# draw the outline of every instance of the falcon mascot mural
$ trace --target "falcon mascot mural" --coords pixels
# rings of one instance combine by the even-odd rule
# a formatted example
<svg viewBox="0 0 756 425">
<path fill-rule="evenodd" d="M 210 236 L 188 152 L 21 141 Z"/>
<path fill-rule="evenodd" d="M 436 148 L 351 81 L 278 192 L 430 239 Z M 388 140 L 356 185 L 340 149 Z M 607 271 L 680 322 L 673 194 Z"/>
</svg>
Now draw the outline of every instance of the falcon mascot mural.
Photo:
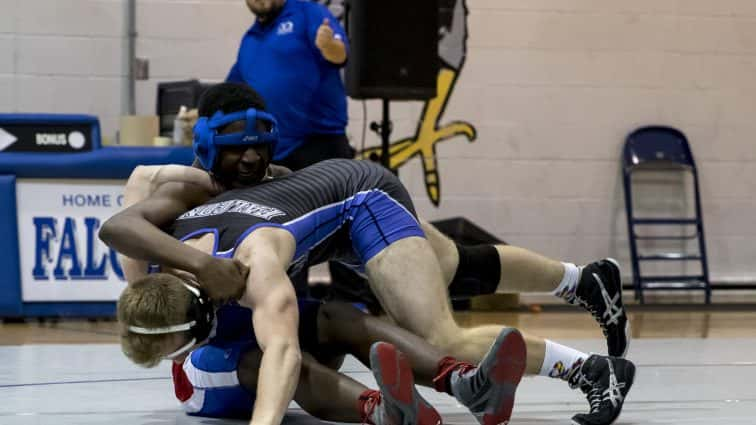
<svg viewBox="0 0 756 425">
<path fill-rule="evenodd" d="M 476 139 L 476 131 L 473 125 L 464 121 L 441 122 L 446 107 L 451 97 L 457 80 L 464 66 L 467 50 L 467 40 L 468 36 L 467 21 L 468 11 L 465 0 L 439 0 L 439 43 L 438 52 L 441 65 L 437 79 L 437 97 L 426 101 L 414 135 L 408 136 L 392 142 L 390 148 L 390 168 L 397 169 L 416 156 L 420 156 L 424 173 L 426 190 L 430 200 L 437 206 L 440 202 L 441 184 L 436 153 L 436 144 L 463 135 L 471 142 Z M 343 0 L 318 0 L 328 7 L 338 19 L 343 19 L 344 9 Z M 380 153 L 380 146 L 366 149 L 358 154 L 361 159 Z"/>
</svg>

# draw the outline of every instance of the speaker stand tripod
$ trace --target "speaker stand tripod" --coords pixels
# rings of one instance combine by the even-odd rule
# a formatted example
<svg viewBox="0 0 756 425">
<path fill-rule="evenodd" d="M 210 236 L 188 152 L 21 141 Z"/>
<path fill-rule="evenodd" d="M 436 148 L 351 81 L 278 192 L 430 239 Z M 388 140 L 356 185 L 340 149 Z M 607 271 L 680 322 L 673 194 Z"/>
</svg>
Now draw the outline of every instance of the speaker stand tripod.
<svg viewBox="0 0 756 425">
<path fill-rule="evenodd" d="M 382 118 L 380 122 L 371 122 L 370 127 L 371 130 L 379 135 L 381 139 L 381 149 L 380 160 L 382 165 L 393 172 L 394 174 L 398 175 L 398 170 L 391 169 L 390 164 L 390 136 L 393 129 L 393 124 L 390 118 L 390 108 L 389 104 L 390 100 L 386 98 L 382 98 Z"/>
</svg>

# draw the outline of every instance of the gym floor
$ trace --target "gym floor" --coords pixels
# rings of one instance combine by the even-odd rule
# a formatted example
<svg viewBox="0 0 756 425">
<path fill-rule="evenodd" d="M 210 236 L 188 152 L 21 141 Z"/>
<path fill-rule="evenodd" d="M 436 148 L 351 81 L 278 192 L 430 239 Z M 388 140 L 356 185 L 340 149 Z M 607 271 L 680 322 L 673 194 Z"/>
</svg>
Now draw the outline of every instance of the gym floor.
<svg viewBox="0 0 756 425">
<path fill-rule="evenodd" d="M 60 321 L 58 322 L 0 323 L 0 425 L 128 424 L 133 425 L 185 424 L 242 424 L 246 421 L 214 420 L 184 416 L 173 395 L 169 364 L 165 363 L 154 369 L 143 369 L 133 365 L 119 352 L 115 322 Z M 698 307 L 648 308 L 637 307 L 630 310 L 633 338 L 628 357 L 638 365 L 638 375 L 618 424 L 689 424 L 694 423 L 753 424 L 756 416 L 756 346 L 756 309 L 749 307 L 725 307 L 706 309 Z M 456 314 L 462 324 L 502 323 L 591 352 L 605 352 L 600 332 L 589 315 L 561 309 L 548 309 L 541 313 L 494 313 L 466 312 Z M 520 387 L 511 424 L 569 424 L 572 414 L 587 410 L 587 403 L 578 392 L 572 391 L 562 382 L 544 378 L 526 378 Z M 475 424 L 475 420 L 451 398 L 421 388 L 422 393 L 440 410 L 447 424 Z M 342 370 L 368 385 L 375 384 L 368 370 L 349 357 Z M 286 424 L 313 424 L 318 422 L 292 404 Z"/>
</svg>

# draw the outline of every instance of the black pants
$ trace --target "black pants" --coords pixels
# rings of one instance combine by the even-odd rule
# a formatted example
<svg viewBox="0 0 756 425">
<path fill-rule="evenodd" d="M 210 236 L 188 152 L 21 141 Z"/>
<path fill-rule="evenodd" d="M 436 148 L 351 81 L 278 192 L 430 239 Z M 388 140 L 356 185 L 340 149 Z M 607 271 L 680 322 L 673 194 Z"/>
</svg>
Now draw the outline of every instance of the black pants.
<svg viewBox="0 0 756 425">
<path fill-rule="evenodd" d="M 356 150 L 350 146 L 346 135 L 342 134 L 327 134 L 323 135 L 310 135 L 303 144 L 284 159 L 274 162 L 278 165 L 284 166 L 294 171 L 301 169 L 327 159 L 340 158 L 355 158 Z"/>
</svg>

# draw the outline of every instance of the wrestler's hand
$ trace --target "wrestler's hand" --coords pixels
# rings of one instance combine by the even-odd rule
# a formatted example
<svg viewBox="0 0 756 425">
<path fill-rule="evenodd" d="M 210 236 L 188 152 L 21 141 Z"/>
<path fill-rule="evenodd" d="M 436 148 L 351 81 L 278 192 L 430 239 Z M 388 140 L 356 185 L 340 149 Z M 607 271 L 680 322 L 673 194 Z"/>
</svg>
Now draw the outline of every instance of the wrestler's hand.
<svg viewBox="0 0 756 425">
<path fill-rule="evenodd" d="M 238 260 L 213 257 L 208 255 L 202 263 L 195 273 L 199 282 L 201 287 L 207 292 L 211 299 L 220 302 L 239 299 L 243 294 L 245 290 L 247 276 L 250 269 Z"/>
</svg>

